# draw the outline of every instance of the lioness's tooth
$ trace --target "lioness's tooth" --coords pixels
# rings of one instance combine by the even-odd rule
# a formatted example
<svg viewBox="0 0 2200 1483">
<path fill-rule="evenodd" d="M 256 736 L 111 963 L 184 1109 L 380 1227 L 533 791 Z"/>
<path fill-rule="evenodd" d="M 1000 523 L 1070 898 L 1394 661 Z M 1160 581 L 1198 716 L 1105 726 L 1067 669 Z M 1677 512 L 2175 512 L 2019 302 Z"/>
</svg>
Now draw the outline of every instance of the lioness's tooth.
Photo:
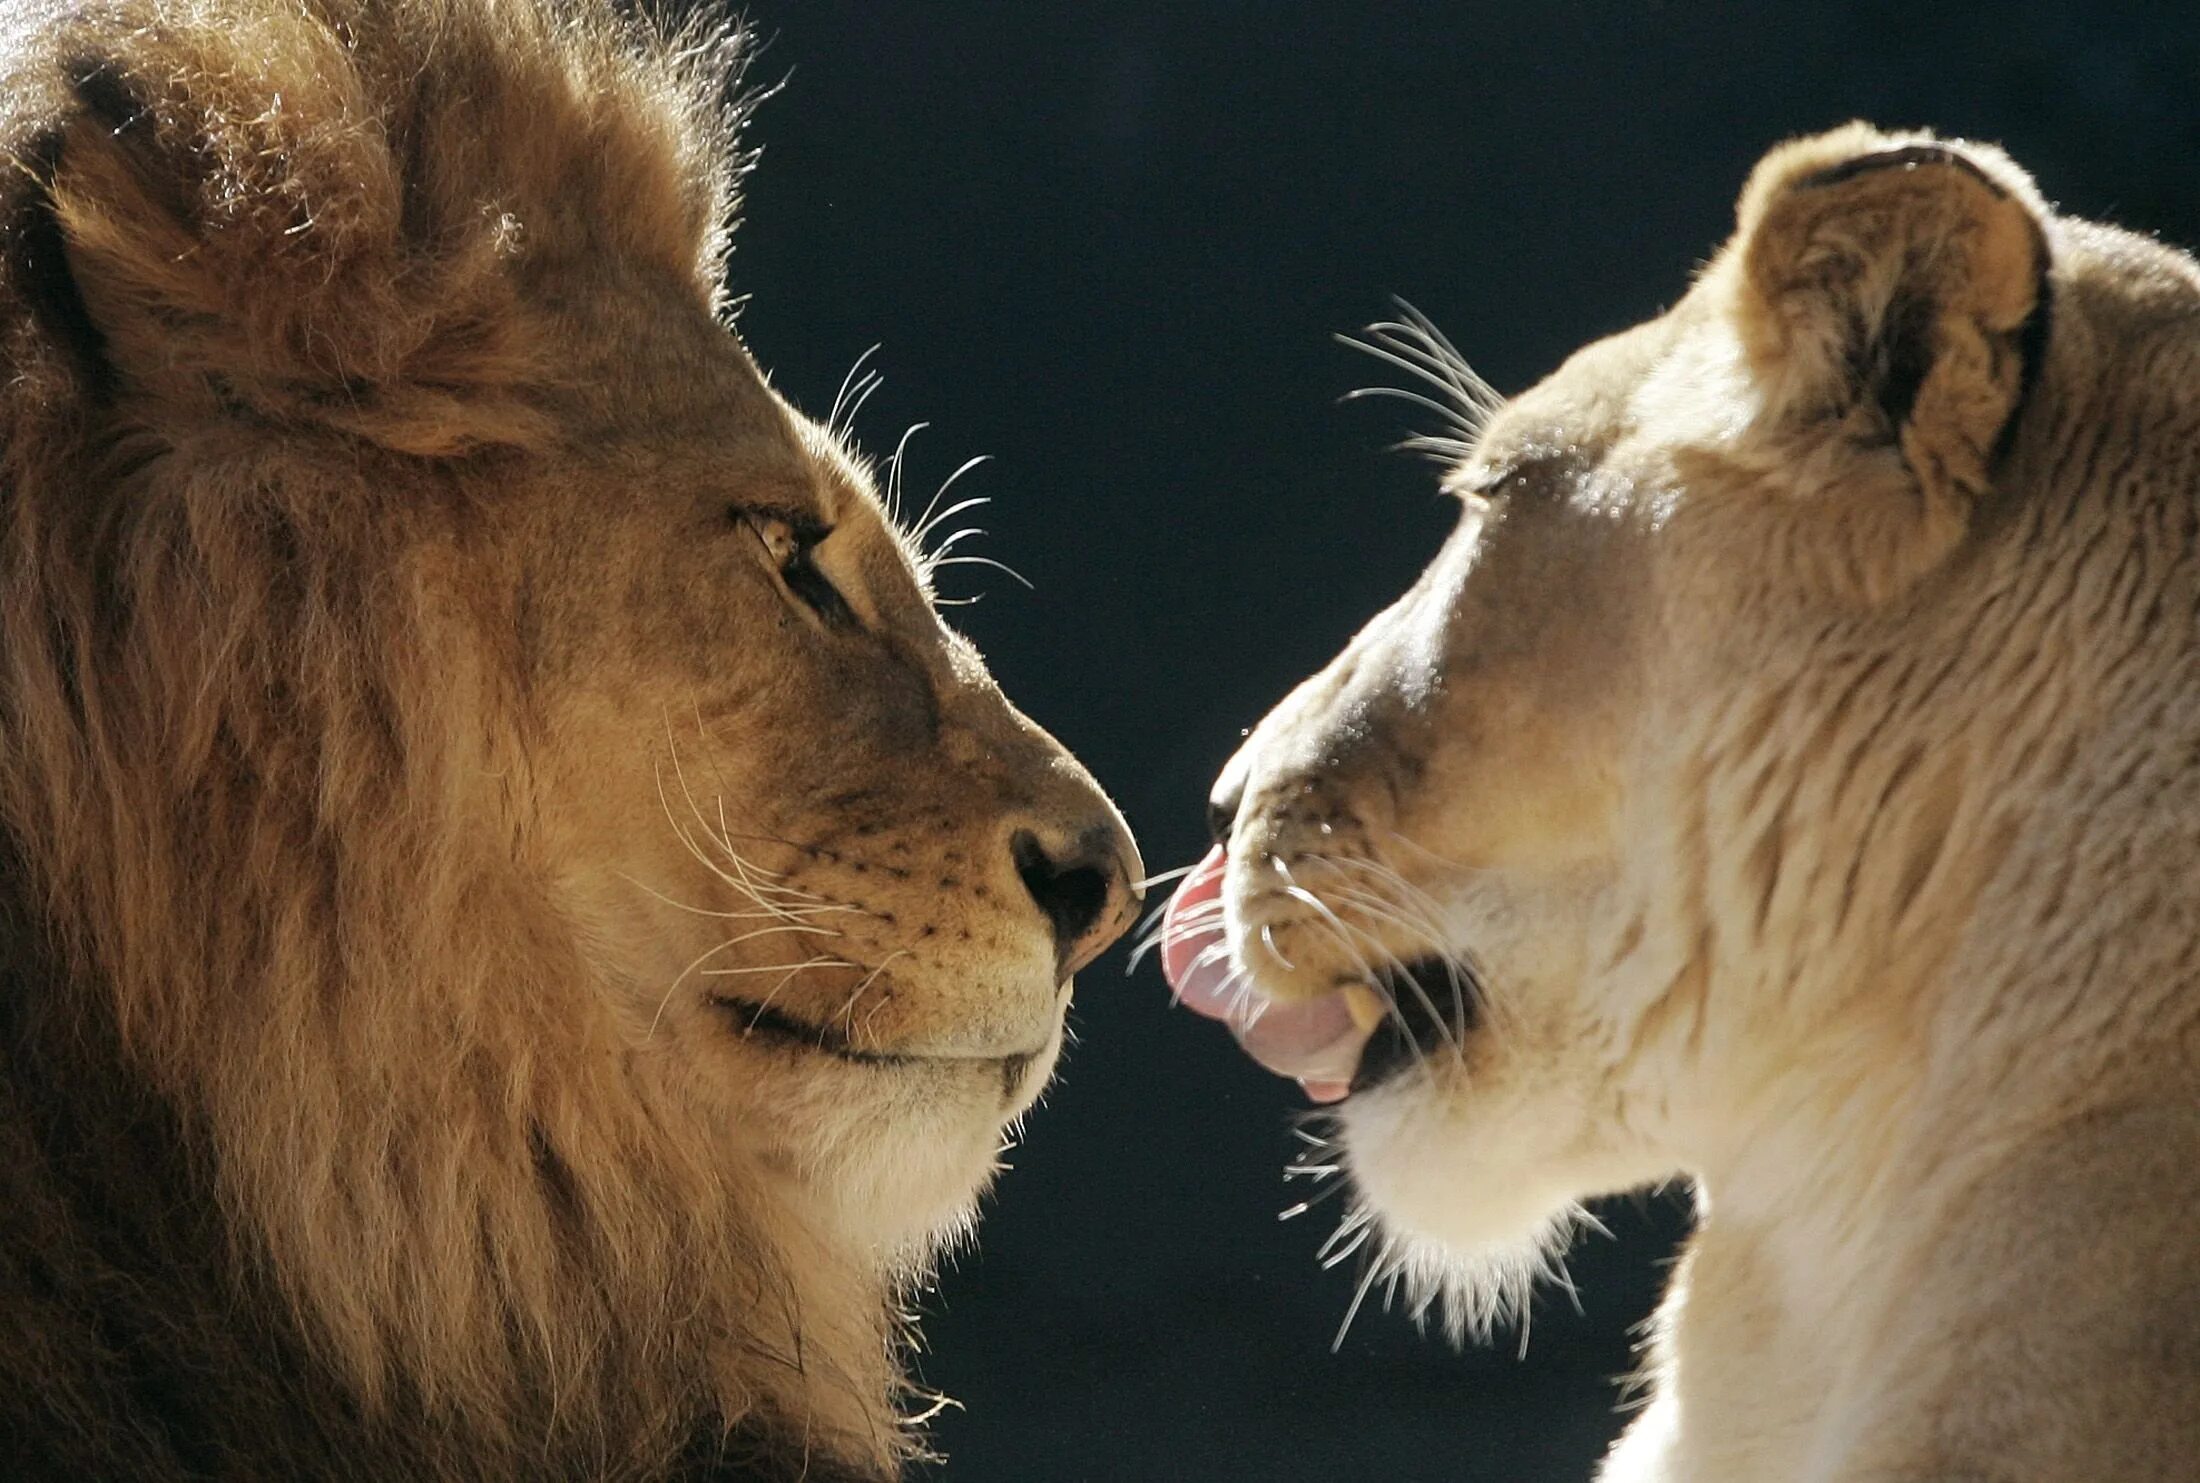
<svg viewBox="0 0 2200 1483">
<path fill-rule="evenodd" d="M 1371 1032 L 1383 1022 L 1388 1012 L 1385 1001 L 1373 988 L 1362 984 L 1353 984 L 1343 990 L 1345 1001 L 1354 1023 L 1362 1031 Z"/>
</svg>

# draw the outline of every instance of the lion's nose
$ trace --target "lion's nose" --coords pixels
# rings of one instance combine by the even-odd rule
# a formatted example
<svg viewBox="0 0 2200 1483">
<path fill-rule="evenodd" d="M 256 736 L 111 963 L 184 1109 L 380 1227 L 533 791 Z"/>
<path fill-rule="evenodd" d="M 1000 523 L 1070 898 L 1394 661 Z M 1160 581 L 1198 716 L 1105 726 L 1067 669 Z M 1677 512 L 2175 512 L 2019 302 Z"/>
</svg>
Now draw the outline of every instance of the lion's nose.
<svg viewBox="0 0 2200 1483">
<path fill-rule="evenodd" d="M 1064 980 L 1097 957 L 1129 927 L 1140 897 L 1138 878 L 1141 868 L 1135 846 L 1125 830 L 1111 819 L 1049 841 L 1030 829 L 1018 829 L 1009 843 L 1018 878 L 1053 930 L 1058 979 Z"/>
</svg>

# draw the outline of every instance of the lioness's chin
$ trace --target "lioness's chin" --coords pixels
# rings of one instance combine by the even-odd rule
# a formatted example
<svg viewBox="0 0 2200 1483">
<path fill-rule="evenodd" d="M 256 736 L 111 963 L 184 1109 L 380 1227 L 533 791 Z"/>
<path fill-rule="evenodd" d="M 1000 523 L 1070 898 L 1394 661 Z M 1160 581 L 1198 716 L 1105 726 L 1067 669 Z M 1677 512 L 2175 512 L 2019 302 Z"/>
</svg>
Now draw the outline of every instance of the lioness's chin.
<svg viewBox="0 0 2200 1483">
<path fill-rule="evenodd" d="M 1479 1333 L 1519 1311 L 1536 1279 L 1553 1270 L 1581 1214 L 1582 1186 L 1524 1109 L 1479 1096 L 1463 1071 L 1418 1067 L 1356 1090 L 1339 1111 L 1339 1142 L 1360 1209 L 1372 1215 L 1381 1234 L 1379 1264 L 1400 1274 L 1415 1304 L 1434 1304 L 1455 1333 Z"/>
</svg>

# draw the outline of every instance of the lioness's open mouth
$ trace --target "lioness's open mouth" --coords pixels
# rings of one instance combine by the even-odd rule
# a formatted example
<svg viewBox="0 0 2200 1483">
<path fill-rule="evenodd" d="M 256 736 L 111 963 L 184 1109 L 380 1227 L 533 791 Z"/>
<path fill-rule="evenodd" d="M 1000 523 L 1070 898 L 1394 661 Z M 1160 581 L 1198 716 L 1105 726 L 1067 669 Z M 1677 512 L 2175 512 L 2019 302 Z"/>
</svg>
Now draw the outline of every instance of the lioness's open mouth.
<svg viewBox="0 0 2200 1483">
<path fill-rule="evenodd" d="M 1330 993 L 1291 1002 L 1270 998 L 1229 951 L 1220 899 L 1228 856 L 1218 845 L 1188 875 L 1166 909 L 1161 936 L 1163 973 L 1182 1004 L 1226 1024 L 1243 1049 L 1267 1069 L 1298 1080 L 1312 1101 L 1328 1103 L 1373 1086 L 1439 1050 L 1455 1050 L 1475 1022 L 1476 986 L 1462 981 L 1459 966 L 1437 958 L 1374 963 L 1369 976 L 1341 979 Z"/>
</svg>

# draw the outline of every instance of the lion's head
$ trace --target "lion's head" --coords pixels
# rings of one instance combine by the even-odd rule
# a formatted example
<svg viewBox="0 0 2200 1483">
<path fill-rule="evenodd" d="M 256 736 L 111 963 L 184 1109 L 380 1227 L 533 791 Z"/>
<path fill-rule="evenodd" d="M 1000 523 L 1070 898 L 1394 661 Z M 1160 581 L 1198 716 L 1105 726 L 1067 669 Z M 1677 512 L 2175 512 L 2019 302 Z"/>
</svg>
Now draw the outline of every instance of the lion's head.
<svg viewBox="0 0 2200 1483">
<path fill-rule="evenodd" d="M 2194 663 L 2190 449 L 2200 422 L 2200 274 L 2183 254 L 2049 212 L 2028 179 L 1994 148 L 1852 127 L 1771 153 L 1741 196 L 1737 234 L 1668 314 L 1583 349 L 1538 387 L 1500 405 L 1425 321 L 1377 328 L 1378 350 L 1424 375 L 1459 412 L 1446 483 L 1461 503 L 1459 526 L 1419 582 L 1257 726 L 1213 794 L 1218 848 L 1178 896 L 1165 944 L 1172 980 L 1193 1007 L 1231 1021 L 1247 1050 L 1336 1106 L 1343 1165 L 1405 1267 L 1462 1283 L 1469 1318 L 1518 1288 L 1583 1198 L 1684 1174 L 1779 1210 L 1820 1212 L 1824 1230 L 1862 1228 L 1848 1185 L 1878 1178 L 1924 1105 L 2041 1111 L 2044 1085 L 2082 1086 L 2104 1061 L 2067 1037 L 2106 1012 L 2079 969 L 2124 912 L 2156 918 L 2135 936 L 2175 962 L 2190 944 L 2158 915 L 2196 854 L 2189 840 L 2134 847 L 2190 785 L 2161 719 Z M 2150 1005 L 2190 978 L 2132 979 Z"/>
<path fill-rule="evenodd" d="M 728 36 L 654 30 L 548 0 L 329 0 L 274 6 L 209 3 L 15 10 L 4 38 L 7 247 L 1 265 L 0 806 L 67 1008 L 174 1117 L 179 1183 L 221 1206 L 238 1283 L 264 1285 L 338 1394 L 300 1402 L 487 1475 L 504 1465 L 639 1470 L 761 1414 L 857 1462 L 897 1456 L 889 1316 L 896 1285 L 962 1224 L 1058 1055 L 1070 975 L 1123 929 L 1141 869 L 1122 821 L 1083 769 L 997 691 L 975 651 L 935 615 L 927 561 L 842 438 L 775 395 L 728 328 L 720 264 L 738 178 Z"/>
</svg>

